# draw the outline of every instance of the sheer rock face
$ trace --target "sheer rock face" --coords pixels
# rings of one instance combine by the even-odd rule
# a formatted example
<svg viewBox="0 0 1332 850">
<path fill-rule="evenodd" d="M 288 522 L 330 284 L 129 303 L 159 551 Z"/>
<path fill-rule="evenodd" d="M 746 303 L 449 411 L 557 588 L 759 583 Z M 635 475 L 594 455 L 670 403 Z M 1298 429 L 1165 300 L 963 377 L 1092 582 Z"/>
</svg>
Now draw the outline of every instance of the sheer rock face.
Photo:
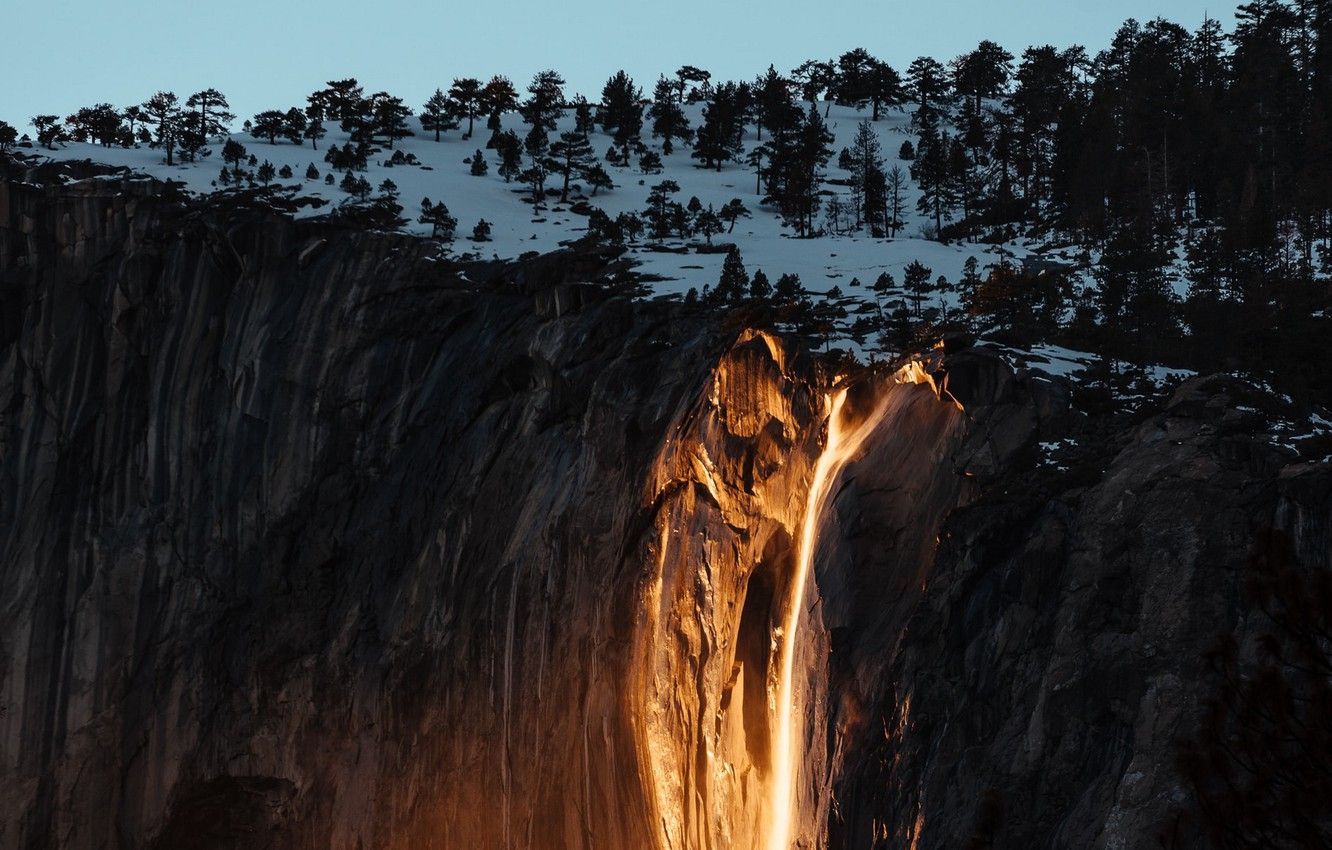
<svg viewBox="0 0 1332 850">
<path fill-rule="evenodd" d="M 439 263 L 418 240 L 345 232 L 250 210 L 175 206 L 156 185 L 114 177 L 53 187 L 10 171 L 0 186 L 0 780 L 0 848 L 753 848 L 767 817 L 774 625 L 792 593 L 791 568 L 814 465 L 824 446 L 828 375 L 791 343 L 581 286 L 608 260 L 572 251 L 516 265 Z M 1252 632 L 1238 573 L 1255 532 L 1284 528 L 1307 565 L 1328 565 L 1327 468 L 1292 466 L 1263 440 L 1262 419 L 1233 420 L 1238 385 L 1221 379 L 1188 384 L 1165 412 L 1130 435 L 1103 475 L 1085 487 L 1024 495 L 1027 454 L 1071 417 L 1059 388 L 966 351 L 940 359 L 948 391 L 868 377 L 850 388 L 853 411 L 883 410 L 875 432 L 835 478 L 823 511 L 796 672 L 803 731 L 794 833 L 813 847 L 1146 846 L 1182 793 L 1173 770 L 1174 737 L 1193 728 L 1206 679 L 1201 656 L 1219 631 Z"/>
</svg>

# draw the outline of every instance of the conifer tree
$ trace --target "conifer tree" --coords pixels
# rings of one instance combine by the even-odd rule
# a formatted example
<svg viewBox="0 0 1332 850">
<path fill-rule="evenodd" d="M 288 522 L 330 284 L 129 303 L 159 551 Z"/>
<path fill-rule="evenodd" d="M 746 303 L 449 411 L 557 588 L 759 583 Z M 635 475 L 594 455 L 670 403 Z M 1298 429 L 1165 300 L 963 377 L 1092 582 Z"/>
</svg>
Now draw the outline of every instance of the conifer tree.
<svg viewBox="0 0 1332 850">
<path fill-rule="evenodd" d="M 642 125 L 642 92 L 622 69 L 610 78 L 603 88 L 602 99 L 597 111 L 597 119 L 605 132 L 612 135 L 614 143 L 624 149 L 624 156 L 628 158 L 631 145 L 638 143 Z"/>
<path fill-rule="evenodd" d="M 525 121 L 534 127 L 539 127 L 548 132 L 556 130 L 556 120 L 564 107 L 563 77 L 555 70 L 546 70 L 537 73 L 528 87 L 528 97 L 520 109 Z"/>
<path fill-rule="evenodd" d="M 914 313 L 918 318 L 922 315 L 921 305 L 929 290 L 929 286 L 932 269 L 924 265 L 917 260 L 914 260 L 904 268 L 904 287 L 912 298 Z"/>
<path fill-rule="evenodd" d="M 732 233 L 739 218 L 746 218 L 750 217 L 750 212 L 739 198 L 733 198 L 724 205 L 719 213 L 720 218 L 728 224 L 728 233 Z"/>
<path fill-rule="evenodd" d="M 214 88 L 209 88 L 191 95 L 186 102 L 186 108 L 195 112 L 196 116 L 194 127 L 206 139 L 225 135 L 228 131 L 228 125 L 237 117 L 230 110 L 230 106 L 225 96 Z"/>
<path fill-rule="evenodd" d="M 488 171 L 488 163 L 482 149 L 478 149 L 474 152 L 470 166 L 470 174 L 473 176 L 484 176 Z"/>
<path fill-rule="evenodd" d="M 670 235 L 672 224 L 671 217 L 672 195 L 680 191 L 680 187 L 676 181 L 667 179 L 655 184 L 650 190 L 647 201 L 648 205 L 644 215 L 647 220 L 652 235 L 657 238 L 663 238 Z"/>
<path fill-rule="evenodd" d="M 431 225 L 431 237 L 448 243 L 453 240 L 457 224 L 457 219 L 451 215 L 447 207 L 443 202 L 434 203 L 427 197 L 422 200 L 418 222 Z"/>
<path fill-rule="evenodd" d="M 518 94 L 513 84 L 508 78 L 501 75 L 495 75 L 488 81 L 479 94 L 479 107 L 488 117 L 487 126 L 492 132 L 491 147 L 501 129 L 501 117 L 504 113 L 512 111 L 518 107 Z"/>
<path fill-rule="evenodd" d="M 575 131 L 582 135 L 585 140 L 589 140 L 589 136 L 595 125 L 594 114 L 592 105 L 582 94 L 574 96 L 573 104 L 575 123 Z"/>
<path fill-rule="evenodd" d="M 611 189 L 615 187 L 611 177 L 605 169 L 598 163 L 593 163 L 584 171 L 584 176 L 592 190 L 591 196 L 595 197 L 600 189 Z"/>
<path fill-rule="evenodd" d="M 884 174 L 884 162 L 878 137 L 869 121 L 861 121 L 849 150 L 849 158 L 853 198 L 856 202 L 856 225 L 878 221 L 884 210 L 883 188 L 885 183 Z"/>
<path fill-rule="evenodd" d="M 57 115 L 39 115 L 31 117 L 30 122 L 36 130 L 38 143 L 49 149 L 53 149 L 56 143 L 67 141 L 68 137 Z M 170 154 L 168 154 L 168 164 L 170 164 Z"/>
<path fill-rule="evenodd" d="M 141 106 L 154 128 L 153 144 L 165 151 L 167 165 L 173 165 L 173 154 L 179 139 L 180 129 L 180 112 L 177 95 L 167 91 L 159 91 Z"/>
<path fill-rule="evenodd" d="M 910 91 L 920 110 L 937 109 L 946 94 L 949 83 L 947 71 L 941 63 L 930 57 L 922 56 L 913 61 L 907 71 Z"/>
<path fill-rule="evenodd" d="M 687 142 L 691 135 L 689 122 L 675 97 L 676 88 L 670 80 L 662 75 L 654 88 L 653 102 L 649 108 L 649 115 L 652 120 L 652 136 L 663 138 L 662 149 L 664 154 L 669 155 L 674 151 L 673 140 L 678 138 L 682 143 Z"/>
<path fill-rule="evenodd" d="M 257 139 L 267 139 L 270 144 L 275 144 L 278 137 L 287 135 L 286 114 L 279 110 L 267 110 L 256 114 L 252 120 L 250 135 Z"/>
<path fill-rule="evenodd" d="M 16 128 L 6 122 L 0 120 L 0 151 L 7 151 L 10 147 L 14 145 L 18 138 L 18 133 Z"/>
<path fill-rule="evenodd" d="M 372 136 L 386 136 L 390 150 L 394 148 L 396 140 L 414 135 L 407 125 L 406 119 L 412 115 L 411 109 L 406 106 L 401 98 L 395 97 L 385 92 L 378 92 L 370 97 L 370 123 L 373 128 Z"/>
<path fill-rule="evenodd" d="M 953 65 L 953 83 L 958 92 L 973 97 L 975 107 L 979 112 L 983 98 L 998 96 L 1006 87 L 1011 76 L 1013 55 L 993 41 L 986 40 L 981 42 L 975 50 L 959 58 Z"/>
<path fill-rule="evenodd" d="M 454 105 L 441 89 L 437 88 L 423 106 L 419 118 L 423 132 L 434 132 L 436 142 L 440 141 L 442 132 L 457 127 L 458 122 L 453 113 Z"/>
<path fill-rule="evenodd" d="M 592 148 L 583 136 L 575 131 L 563 132 L 557 141 L 550 146 L 550 155 L 547 161 L 547 168 L 561 175 L 562 179 L 560 199 L 561 203 L 567 202 L 571 177 L 576 174 L 580 175 L 586 173 L 593 161 Z"/>
<path fill-rule="evenodd" d="M 248 153 L 245 147 L 234 139 L 229 138 L 224 144 L 221 153 L 222 158 L 224 162 L 232 163 L 233 169 L 239 170 L 242 161 L 248 158 Z"/>
<path fill-rule="evenodd" d="M 807 60 L 791 72 L 792 81 L 798 88 L 801 99 L 811 104 L 815 103 L 826 93 L 831 89 L 835 81 L 835 67 L 833 62 L 813 60 Z"/>
<path fill-rule="evenodd" d="M 801 112 L 793 103 L 791 94 L 792 83 L 777 73 L 771 64 L 765 74 L 757 79 L 753 85 L 754 97 L 754 114 L 757 138 L 761 141 L 764 128 L 775 131 L 779 131 L 801 117 Z"/>
<path fill-rule="evenodd" d="M 283 135 L 295 145 L 302 145 L 307 123 L 306 113 L 302 110 L 292 107 L 284 115 L 282 126 Z"/>
<path fill-rule="evenodd" d="M 762 269 L 757 269 L 750 282 L 750 289 L 749 293 L 751 298 L 762 301 L 767 300 L 772 294 L 772 287 L 767 276 Z"/>
<path fill-rule="evenodd" d="M 926 114 L 926 122 L 922 128 L 911 172 L 922 192 L 917 204 L 918 211 L 934 216 L 935 222 L 935 238 L 942 238 L 943 219 L 951 216 L 953 199 L 948 157 L 950 141 L 947 134 L 941 133 L 932 117 Z"/>
<path fill-rule="evenodd" d="M 465 137 L 470 139 L 473 133 L 475 119 L 483 107 L 484 98 L 482 94 L 483 86 L 479 79 L 471 78 L 455 78 L 449 91 L 448 98 L 451 103 L 451 110 L 454 115 L 467 118 L 468 125 Z"/>
<path fill-rule="evenodd" d="M 711 244 L 712 236 L 721 232 L 723 225 L 717 213 L 710 207 L 700 211 L 695 217 L 694 229 L 704 235 L 707 243 Z"/>
<path fill-rule="evenodd" d="M 522 169 L 522 143 L 514 132 L 510 130 L 499 133 L 496 148 L 500 156 L 499 174 L 507 183 L 518 177 Z"/>
<path fill-rule="evenodd" d="M 740 139 L 743 126 L 743 115 L 739 109 L 737 86 L 732 83 L 726 83 L 715 88 L 712 99 L 704 109 L 702 126 L 697 129 L 692 157 L 701 161 L 701 167 L 710 168 L 721 171 L 723 163 L 736 160 L 743 148 Z"/>
<path fill-rule="evenodd" d="M 348 79 L 328 81 L 325 88 L 309 95 L 307 99 L 309 106 L 316 109 L 327 119 L 342 122 L 344 131 L 349 131 L 351 127 L 348 122 L 359 125 L 364 114 L 366 102 L 362 88 L 354 77 Z"/>
<path fill-rule="evenodd" d="M 712 294 L 714 301 L 721 303 L 737 303 L 743 300 L 748 293 L 750 285 L 750 280 L 738 250 L 732 249 L 726 255 L 718 283 Z"/>
<path fill-rule="evenodd" d="M 307 120 L 303 135 L 311 141 L 312 149 L 317 150 L 317 142 L 326 135 L 326 131 L 323 121 L 323 114 L 317 109 L 311 109 L 307 108 L 306 112 L 307 116 Z"/>
<path fill-rule="evenodd" d="M 542 160 L 534 158 L 528 168 L 522 170 L 519 175 L 519 180 L 531 189 L 534 212 L 541 210 L 545 194 L 545 188 L 548 172 Z"/>
</svg>

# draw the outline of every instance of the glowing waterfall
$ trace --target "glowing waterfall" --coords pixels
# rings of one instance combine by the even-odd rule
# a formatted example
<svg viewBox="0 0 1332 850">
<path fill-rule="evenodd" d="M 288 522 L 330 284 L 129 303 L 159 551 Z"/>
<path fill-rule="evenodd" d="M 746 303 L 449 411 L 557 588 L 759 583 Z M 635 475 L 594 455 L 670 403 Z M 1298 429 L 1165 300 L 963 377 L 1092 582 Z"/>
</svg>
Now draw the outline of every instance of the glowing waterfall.
<svg viewBox="0 0 1332 850">
<path fill-rule="evenodd" d="M 790 850 L 793 824 L 795 778 L 800 766 L 795 759 L 797 739 L 803 738 L 795 719 L 794 666 L 796 642 L 808 576 L 811 570 L 817 540 L 819 517 L 836 474 L 872 431 L 878 419 L 878 411 L 850 431 L 845 431 L 840 417 L 847 394 L 844 388 L 828 398 L 828 427 L 826 444 L 818 459 L 810 485 L 797 545 L 797 560 L 786 612 L 780 627 L 780 671 L 776 696 L 776 720 L 772 743 L 772 771 L 766 850 Z"/>
<path fill-rule="evenodd" d="M 803 737 L 803 713 L 798 718 L 794 682 L 797 638 L 807 585 L 818 540 L 819 520 L 833 485 L 843 466 L 853 458 L 884 417 L 897 392 L 891 386 L 868 416 L 854 424 L 842 421 L 847 390 L 840 389 L 827 397 L 828 419 L 826 444 L 817 462 L 809 488 L 797 545 L 797 560 L 786 610 L 778 633 L 780 670 L 775 697 L 775 727 L 772 739 L 772 777 L 769 784 L 768 827 L 762 850 L 790 850 L 795 816 L 795 784 L 800 765 L 797 761 L 797 744 Z M 920 362 L 913 361 L 900 369 L 892 378 L 892 384 L 928 384 L 938 397 L 945 397 L 961 410 L 961 405 L 946 392 Z"/>
</svg>

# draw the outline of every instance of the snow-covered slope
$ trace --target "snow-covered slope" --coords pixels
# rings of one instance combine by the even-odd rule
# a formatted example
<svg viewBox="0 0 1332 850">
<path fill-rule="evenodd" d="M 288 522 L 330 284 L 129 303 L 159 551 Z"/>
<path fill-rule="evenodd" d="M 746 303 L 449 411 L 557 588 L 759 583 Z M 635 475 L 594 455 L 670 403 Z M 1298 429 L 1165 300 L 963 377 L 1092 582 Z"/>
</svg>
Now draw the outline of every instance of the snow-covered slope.
<svg viewBox="0 0 1332 850">
<path fill-rule="evenodd" d="M 742 164 L 730 163 L 719 172 L 697 167 L 686 146 L 663 158 L 664 172 L 653 175 L 601 161 L 617 186 L 588 200 L 612 216 L 628 211 L 642 212 L 652 185 L 671 179 L 682 187 L 675 199 L 684 204 L 692 197 L 719 210 L 731 198 L 740 198 L 753 214 L 715 240 L 737 244 L 749 273 L 761 268 L 773 282 L 783 273 L 797 273 L 810 293 L 822 293 L 837 286 L 848 299 L 873 300 L 868 287 L 885 270 L 901 282 L 903 266 L 917 259 L 932 269 L 931 281 L 941 275 L 956 282 L 968 257 L 975 256 L 983 268 L 1002 252 L 1021 257 L 1027 250 L 1015 245 L 945 244 L 919 237 L 927 218 L 914 211 L 918 190 L 910 182 L 905 228 L 896 239 L 873 239 L 863 234 L 797 239 L 772 210 L 761 207 L 754 173 Z M 472 140 L 462 139 L 462 130 L 449 131 L 438 144 L 425 132 L 398 142 L 397 148 L 418 158 L 420 165 L 389 165 L 390 150 L 375 154 L 364 177 L 376 188 L 387 178 L 397 184 L 411 231 L 426 234 L 430 228 L 414 221 L 422 197 L 444 202 L 460 223 L 454 251 L 509 258 L 527 251 L 546 251 L 580 235 L 588 220 L 555 202 L 534 216 L 525 187 L 499 178 L 497 153 L 483 148 L 489 133 L 479 122 Z M 146 147 L 127 149 L 72 143 L 53 151 L 31 151 L 59 159 L 90 159 L 182 182 L 189 191 L 204 193 L 218 190 L 221 144 L 213 144 L 214 155 L 191 164 L 164 165 L 162 151 Z M 323 156 L 330 143 L 340 145 L 348 139 L 333 123 L 318 150 L 285 142 L 273 144 L 238 134 L 234 137 L 261 161 L 291 168 L 295 178 L 274 182 L 299 186 L 299 192 L 339 204 L 350 196 L 322 179 L 330 171 Z M 643 244 L 631 248 L 646 274 L 661 278 L 652 284 L 657 293 L 670 294 L 717 283 L 724 254 L 647 250 Z M 910 163 L 897 161 L 897 152 L 908 136 L 909 113 L 888 110 L 875 125 L 889 167 L 896 163 L 906 172 Z M 824 104 L 829 129 L 835 136 L 834 153 L 849 145 L 867 110 Z M 467 239 L 479 218 L 492 224 L 492 242 L 474 243 Z M 485 176 L 472 176 L 467 161 L 479 147 L 491 166 Z M 608 135 L 593 131 L 591 145 L 599 159 L 612 144 Z M 835 153 L 825 172 L 830 181 L 848 177 L 837 165 Z M 850 209 L 849 189 L 829 182 L 824 189 L 839 195 Z M 952 293 L 938 293 L 928 303 L 956 307 Z M 694 127 L 701 123 L 701 105 L 687 105 L 686 111 Z M 504 116 L 505 127 L 523 131 L 517 114 Z M 321 172 L 318 180 L 303 179 L 310 163 Z M 758 143 L 752 125 L 746 131 L 746 147 Z M 572 129 L 573 115 L 565 114 L 559 129 Z M 660 143 L 644 133 L 644 141 L 660 154 Z M 849 286 L 855 277 L 866 285 L 859 291 Z M 664 241 L 669 248 L 685 244 L 676 239 Z M 328 206 L 304 214 L 327 213 Z"/>
</svg>

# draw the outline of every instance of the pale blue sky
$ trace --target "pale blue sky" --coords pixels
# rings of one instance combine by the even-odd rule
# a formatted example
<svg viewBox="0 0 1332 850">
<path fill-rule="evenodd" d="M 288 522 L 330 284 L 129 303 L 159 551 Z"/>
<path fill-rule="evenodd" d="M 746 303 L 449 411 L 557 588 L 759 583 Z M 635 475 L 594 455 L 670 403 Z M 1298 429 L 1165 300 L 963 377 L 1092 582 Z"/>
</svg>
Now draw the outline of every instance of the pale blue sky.
<svg viewBox="0 0 1332 850">
<path fill-rule="evenodd" d="M 921 53 L 945 60 L 990 37 L 1017 53 L 1028 44 L 1084 44 L 1093 52 L 1105 46 L 1123 19 L 1165 17 L 1194 29 L 1208 10 L 1230 28 L 1234 5 L 1198 0 L 934 0 L 700 1 L 644 3 L 591 0 L 442 0 L 388 0 L 375 4 L 342 0 L 193 2 L 189 0 L 18 0 L 2 13 L 7 32 L 0 35 L 0 118 L 26 126 L 28 117 L 41 111 L 66 115 L 78 106 L 106 100 L 120 106 L 139 102 L 161 87 L 184 95 L 209 85 L 222 89 L 242 118 L 262 109 L 303 104 L 305 95 L 333 77 L 356 76 L 369 91 L 387 89 L 418 106 L 436 86 L 446 87 L 454 76 L 508 75 L 521 85 L 538 69 L 554 66 L 576 89 L 595 97 L 606 77 L 623 67 L 648 91 L 658 74 L 688 63 L 707 68 L 720 78 L 751 78 L 771 62 L 784 72 L 807 58 L 831 56 L 860 45 L 900 68 Z"/>
</svg>

